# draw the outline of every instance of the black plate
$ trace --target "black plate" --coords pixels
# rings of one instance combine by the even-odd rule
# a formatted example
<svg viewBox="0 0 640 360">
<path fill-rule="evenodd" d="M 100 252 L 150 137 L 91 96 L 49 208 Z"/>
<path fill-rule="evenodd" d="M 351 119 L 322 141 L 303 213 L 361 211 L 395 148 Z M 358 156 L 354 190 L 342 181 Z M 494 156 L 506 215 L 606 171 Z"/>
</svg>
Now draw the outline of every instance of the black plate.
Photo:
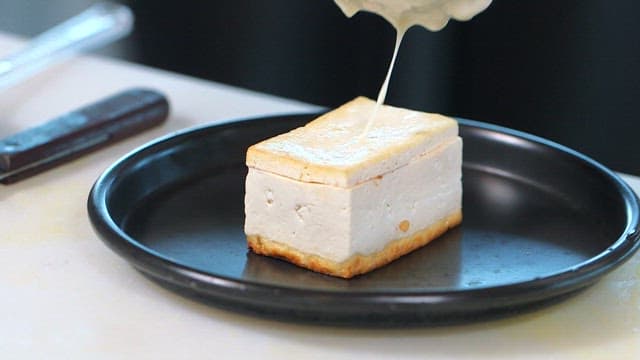
<svg viewBox="0 0 640 360">
<path fill-rule="evenodd" d="M 427 246 L 380 269 L 348 281 L 314 273 L 275 259 L 259 256 L 247 251 L 243 232 L 244 158 L 248 145 L 306 123 L 316 115 L 297 115 L 255 119 L 197 128 L 157 140 L 131 153 L 109 168 L 96 182 L 89 197 L 88 207 L 93 226 L 107 245 L 150 278 L 178 292 L 222 307 L 281 319 L 352 325 L 399 324 L 434 324 L 464 322 L 505 315 L 557 301 L 591 284 L 604 274 L 619 265 L 636 251 L 640 242 L 638 199 L 627 185 L 603 166 L 567 148 L 530 135 L 482 123 L 459 119 L 464 140 L 464 223 Z"/>
</svg>

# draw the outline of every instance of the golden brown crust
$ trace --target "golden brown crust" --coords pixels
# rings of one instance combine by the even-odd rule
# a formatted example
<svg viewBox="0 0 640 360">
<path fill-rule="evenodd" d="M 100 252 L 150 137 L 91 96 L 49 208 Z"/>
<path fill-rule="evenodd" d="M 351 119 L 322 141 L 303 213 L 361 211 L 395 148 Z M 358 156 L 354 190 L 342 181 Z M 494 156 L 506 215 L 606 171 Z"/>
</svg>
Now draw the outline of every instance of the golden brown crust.
<svg viewBox="0 0 640 360">
<path fill-rule="evenodd" d="M 262 141 L 249 147 L 246 154 L 246 166 L 287 177 L 298 181 L 324 184 L 342 187 L 350 187 L 405 165 L 414 158 L 434 150 L 440 145 L 458 138 L 458 124 L 454 119 L 438 114 L 421 112 L 385 105 L 379 108 L 371 130 L 386 136 L 361 137 L 376 105 L 374 100 L 358 97 L 298 128 Z"/>
<path fill-rule="evenodd" d="M 463 211 L 459 210 L 428 228 L 419 231 L 409 236 L 394 240 L 386 245 L 384 249 L 376 253 L 366 255 L 356 254 L 344 261 L 339 263 L 319 256 L 302 252 L 289 246 L 270 239 L 265 238 L 259 235 L 247 235 L 248 247 L 258 254 L 279 258 L 290 262 L 304 268 L 329 275 L 345 278 L 351 278 L 357 275 L 363 274 L 385 265 L 400 257 L 425 245 L 445 232 L 461 223 Z"/>
</svg>

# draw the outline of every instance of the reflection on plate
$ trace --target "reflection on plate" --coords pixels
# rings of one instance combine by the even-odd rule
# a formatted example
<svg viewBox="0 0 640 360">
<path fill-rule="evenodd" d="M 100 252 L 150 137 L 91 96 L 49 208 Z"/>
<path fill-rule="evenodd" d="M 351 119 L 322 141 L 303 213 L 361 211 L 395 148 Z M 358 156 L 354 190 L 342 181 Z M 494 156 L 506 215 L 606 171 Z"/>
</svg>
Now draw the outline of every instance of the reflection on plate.
<svg viewBox="0 0 640 360">
<path fill-rule="evenodd" d="M 89 197 L 89 211 L 93 224 L 105 243 L 153 280 L 180 293 L 222 307 L 281 319 L 344 324 L 432 324 L 462 322 L 509 314 L 559 300 L 591 284 L 631 255 L 638 247 L 638 201 L 627 185 L 602 166 L 570 150 L 536 137 L 478 122 L 460 120 L 464 146 L 463 184 L 464 188 L 464 223 L 425 247 L 371 273 L 349 280 L 335 278 L 311 272 L 282 261 L 257 255 L 247 251 L 243 232 L 244 154 L 249 145 L 307 122 L 314 115 L 297 115 L 266 118 L 198 128 L 155 141 L 118 161 L 98 179 Z"/>
</svg>

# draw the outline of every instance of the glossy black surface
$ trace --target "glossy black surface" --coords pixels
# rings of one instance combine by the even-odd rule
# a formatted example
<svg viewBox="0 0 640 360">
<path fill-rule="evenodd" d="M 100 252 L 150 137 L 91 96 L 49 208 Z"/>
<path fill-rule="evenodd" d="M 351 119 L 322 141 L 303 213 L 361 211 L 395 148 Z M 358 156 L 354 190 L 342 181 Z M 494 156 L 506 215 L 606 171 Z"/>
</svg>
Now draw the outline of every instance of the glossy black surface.
<svg viewBox="0 0 640 360">
<path fill-rule="evenodd" d="M 464 220 L 462 225 L 421 249 L 371 273 L 349 280 L 338 279 L 308 271 L 282 261 L 256 255 L 247 251 L 243 231 L 244 157 L 247 146 L 265 138 L 303 124 L 314 116 L 304 115 L 267 118 L 204 127 L 156 141 L 119 161 L 97 180 L 87 204 L 93 224 L 105 243 L 149 277 L 178 292 L 219 306 L 260 315 L 292 320 L 358 325 L 455 323 L 511 314 L 559 300 L 592 283 L 638 249 L 638 201 L 627 185 L 602 166 L 566 148 L 529 135 L 473 121 L 460 120 L 464 147 L 463 183 L 464 187 Z"/>
</svg>

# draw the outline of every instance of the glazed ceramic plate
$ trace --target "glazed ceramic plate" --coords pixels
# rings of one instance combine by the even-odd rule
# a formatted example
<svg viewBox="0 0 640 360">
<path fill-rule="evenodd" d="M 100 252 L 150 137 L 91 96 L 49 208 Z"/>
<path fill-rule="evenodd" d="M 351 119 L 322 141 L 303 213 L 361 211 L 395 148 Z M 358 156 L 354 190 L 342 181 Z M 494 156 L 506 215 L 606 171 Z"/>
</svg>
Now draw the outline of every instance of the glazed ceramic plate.
<svg viewBox="0 0 640 360">
<path fill-rule="evenodd" d="M 309 114 L 244 120 L 192 129 L 157 140 L 120 159 L 97 180 L 88 199 L 88 209 L 94 228 L 107 245 L 150 279 L 183 295 L 220 307 L 251 314 L 287 320 L 346 325 L 429 324 L 457 323 L 508 315 L 550 304 L 583 289 L 619 265 L 636 251 L 640 242 L 638 199 L 627 185 L 609 170 L 579 153 L 537 137 L 488 124 L 460 119 L 460 131 L 464 141 L 463 185 L 464 223 L 423 248 L 371 273 L 349 280 L 334 278 L 305 270 L 280 260 L 256 255 L 248 251 L 243 232 L 244 161 L 246 148 L 253 143 L 304 124 L 318 114 Z"/>
</svg>

